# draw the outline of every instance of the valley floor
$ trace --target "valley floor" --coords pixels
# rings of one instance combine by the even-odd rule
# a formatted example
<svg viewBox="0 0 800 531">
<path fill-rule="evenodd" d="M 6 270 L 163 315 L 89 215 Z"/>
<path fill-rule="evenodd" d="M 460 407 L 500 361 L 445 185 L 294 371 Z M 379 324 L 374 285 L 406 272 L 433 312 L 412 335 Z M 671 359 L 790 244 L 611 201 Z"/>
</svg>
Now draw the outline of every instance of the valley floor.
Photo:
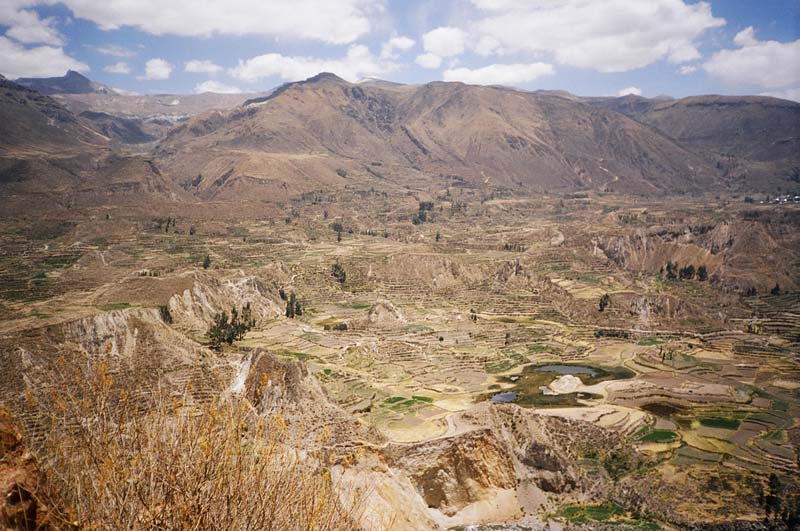
<svg viewBox="0 0 800 531">
<path fill-rule="evenodd" d="M 183 207 L 155 217 L 115 208 L 75 212 L 73 219 L 6 220 L 2 233 L 0 260 L 0 400 L 37 441 L 37 413 L 23 401 L 29 372 L 64 355 L 102 357 L 142 392 L 158 383 L 199 403 L 224 393 L 247 396 L 264 411 L 278 410 L 300 429 L 291 443 L 310 450 L 319 444 L 353 460 L 330 468 L 344 485 L 371 487 L 363 526 L 379 525 L 369 515 L 387 517 L 393 529 L 443 528 L 517 521 L 518 529 L 609 524 L 637 529 L 678 528 L 691 524 L 762 523 L 767 499 L 776 496 L 786 517 L 795 509 L 800 437 L 800 261 L 797 229 L 800 212 L 795 205 L 746 205 L 732 198 L 709 202 L 685 198 L 655 201 L 600 194 L 526 198 L 481 197 L 476 191 L 450 190 L 433 198 L 321 194 L 285 205 L 280 215 L 218 216 Z M 216 313 L 250 304 L 257 323 L 243 338 L 217 352 L 208 349 L 206 333 Z M 248 396 L 260 375 L 272 394 Z M 302 371 L 291 386 L 284 365 Z M 301 309 L 285 315 L 292 293 Z M 409 223 L 424 210 L 425 222 Z"/>
</svg>

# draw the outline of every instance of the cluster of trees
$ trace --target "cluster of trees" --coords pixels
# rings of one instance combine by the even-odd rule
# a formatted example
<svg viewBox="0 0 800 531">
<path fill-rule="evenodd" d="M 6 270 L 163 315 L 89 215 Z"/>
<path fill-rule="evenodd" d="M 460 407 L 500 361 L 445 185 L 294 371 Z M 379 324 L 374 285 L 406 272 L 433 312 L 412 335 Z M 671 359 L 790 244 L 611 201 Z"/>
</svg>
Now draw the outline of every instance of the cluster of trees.
<svg viewBox="0 0 800 531">
<path fill-rule="evenodd" d="M 412 220 L 411 220 L 414 225 L 418 225 L 427 221 L 428 221 L 428 213 L 432 211 L 434 206 L 433 201 L 420 201 L 419 204 L 418 212 L 412 216 Z"/>
<path fill-rule="evenodd" d="M 235 341 L 243 339 L 246 333 L 255 326 L 255 319 L 252 314 L 250 303 L 249 302 L 242 308 L 241 315 L 234 305 L 231 311 L 230 318 L 227 312 L 223 311 L 215 315 L 212 323 L 207 333 L 207 337 L 211 348 L 218 351 L 221 350 L 224 344 L 232 345 Z"/>
<path fill-rule="evenodd" d="M 758 295 L 758 290 L 753 286 L 752 286 L 745 290 L 744 297 L 754 297 Z M 777 282 L 774 287 L 770 290 L 770 294 L 774 296 L 781 295 L 782 291 L 779 284 Z"/>
<path fill-rule="evenodd" d="M 279 294 L 282 300 L 286 302 L 285 316 L 288 318 L 294 318 L 297 316 L 302 316 L 303 312 L 302 306 L 296 296 L 295 292 L 291 292 L 287 298 L 287 296 L 283 288 L 279 289 Z"/>
<path fill-rule="evenodd" d="M 176 218 L 168 217 L 166 218 L 157 218 L 154 220 L 157 226 L 158 230 L 160 230 L 163 228 L 165 233 L 168 233 L 171 226 L 174 230 L 176 228 L 177 220 Z"/>
<path fill-rule="evenodd" d="M 666 275 L 667 280 L 691 280 L 696 279 L 700 281 L 708 281 L 708 272 L 706 266 L 702 265 L 697 268 L 693 265 L 688 265 L 681 268 L 677 262 L 668 261 L 665 267 L 661 269 L 661 273 Z"/>
<path fill-rule="evenodd" d="M 341 243 L 343 232 L 348 232 L 349 234 L 353 234 L 353 228 L 345 229 L 342 223 L 337 221 L 330 224 L 330 228 L 337 233 L 337 241 Z"/>
<path fill-rule="evenodd" d="M 759 496 L 765 512 L 765 523 L 774 522 L 783 522 L 787 529 L 796 529 L 798 524 L 800 524 L 800 497 L 795 495 L 791 501 L 787 495 L 783 500 L 781 495 L 785 490 L 782 486 L 778 476 L 773 472 L 769 477 L 766 492 L 761 492 Z"/>
<path fill-rule="evenodd" d="M 508 242 L 503 244 L 503 251 L 520 252 L 524 252 L 527 250 L 527 246 L 525 244 Z"/>
<path fill-rule="evenodd" d="M 627 338 L 629 337 L 629 333 L 625 330 L 611 329 L 597 329 L 594 333 L 595 337 Z"/>
<path fill-rule="evenodd" d="M 342 285 L 345 285 L 347 275 L 344 269 L 338 261 L 333 264 L 331 271 L 332 276 Z"/>
</svg>

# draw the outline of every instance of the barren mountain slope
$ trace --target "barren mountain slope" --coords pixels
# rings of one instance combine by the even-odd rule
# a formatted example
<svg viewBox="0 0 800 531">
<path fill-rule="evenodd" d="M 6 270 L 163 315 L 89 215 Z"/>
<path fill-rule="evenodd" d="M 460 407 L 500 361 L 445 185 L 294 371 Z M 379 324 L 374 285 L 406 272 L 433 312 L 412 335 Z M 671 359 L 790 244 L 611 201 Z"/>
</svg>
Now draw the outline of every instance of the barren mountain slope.
<svg viewBox="0 0 800 531">
<path fill-rule="evenodd" d="M 245 175 L 257 191 L 265 179 L 284 180 L 288 186 L 309 190 L 335 181 L 334 167 L 365 170 L 373 179 L 393 181 L 408 173 L 421 172 L 427 175 L 448 175 L 460 182 L 534 190 L 590 187 L 645 192 L 689 190 L 713 184 L 716 172 L 712 167 L 665 136 L 618 113 L 601 110 L 554 95 L 525 93 L 508 89 L 470 86 L 459 83 L 433 83 L 407 90 L 385 89 L 378 84 L 352 85 L 330 74 L 321 74 L 306 81 L 281 87 L 269 98 L 227 113 L 213 113 L 200 116 L 175 129 L 159 146 L 158 156 L 173 178 L 206 197 L 226 196 L 225 187 L 242 186 Z M 282 164 L 298 169 L 288 174 L 273 171 Z"/>
<path fill-rule="evenodd" d="M 113 88 L 107 86 L 93 81 L 79 73 L 70 69 L 64 76 L 45 78 L 18 78 L 15 83 L 47 95 L 58 94 L 86 94 L 90 93 L 107 94 L 112 94 L 116 92 Z"/>
<path fill-rule="evenodd" d="M 592 105 L 620 112 L 656 128 L 696 153 L 708 153 L 721 157 L 720 162 L 732 177 L 743 176 L 756 183 L 765 179 L 784 180 L 792 175 L 800 164 L 800 103 L 768 97 L 752 96 L 697 96 L 668 101 L 632 96 L 619 98 L 587 98 L 586 101 Z"/>
<path fill-rule="evenodd" d="M 0 209 L 0 215 L 84 206 L 122 203 L 152 206 L 154 201 L 173 201 L 180 198 L 184 192 L 162 176 L 157 166 L 145 158 L 110 152 L 108 148 L 112 136 L 116 140 L 125 135 L 128 140 L 143 132 L 132 124 L 126 129 L 119 129 L 120 122 L 114 116 L 93 122 L 85 117 L 76 116 L 52 98 L 0 77 L 0 193 L 3 199 Z"/>
<path fill-rule="evenodd" d="M 58 151 L 62 156 L 72 154 L 81 149 L 92 149 L 106 143 L 108 139 L 89 128 L 79 119 L 51 98 L 33 90 L 24 87 L 0 76 L 0 144 L 0 155 L 33 156 Z"/>
</svg>

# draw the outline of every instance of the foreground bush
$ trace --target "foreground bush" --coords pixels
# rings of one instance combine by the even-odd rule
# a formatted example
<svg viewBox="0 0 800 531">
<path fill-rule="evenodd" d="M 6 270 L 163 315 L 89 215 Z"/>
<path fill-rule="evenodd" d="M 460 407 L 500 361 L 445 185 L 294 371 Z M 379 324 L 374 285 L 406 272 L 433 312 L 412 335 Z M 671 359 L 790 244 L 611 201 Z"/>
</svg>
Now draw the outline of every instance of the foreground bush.
<svg viewBox="0 0 800 531">
<path fill-rule="evenodd" d="M 63 525 L 102 530 L 137 529 L 323 531 L 354 531 L 360 496 L 347 496 L 356 500 L 350 507 L 343 507 L 327 469 L 319 465 L 325 458 L 303 460 L 281 443 L 286 438 L 286 425 L 280 417 L 266 420 L 256 415 L 247 401 L 219 399 L 207 404 L 188 406 L 181 400 L 158 393 L 146 393 L 136 400 L 115 381 L 104 363 L 67 368 L 63 363 L 61 369 L 48 375 L 52 380 L 30 388 L 28 395 L 30 406 L 50 411 L 46 416 L 46 433 L 36 452 L 48 480 L 46 491 L 38 494 L 53 506 L 64 508 L 58 513 Z"/>
</svg>

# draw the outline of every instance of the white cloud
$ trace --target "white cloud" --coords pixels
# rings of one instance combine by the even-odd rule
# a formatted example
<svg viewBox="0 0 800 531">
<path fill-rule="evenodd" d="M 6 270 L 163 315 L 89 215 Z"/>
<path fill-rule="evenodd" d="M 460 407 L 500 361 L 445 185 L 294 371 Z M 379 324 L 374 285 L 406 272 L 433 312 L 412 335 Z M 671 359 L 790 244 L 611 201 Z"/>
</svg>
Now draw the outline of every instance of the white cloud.
<svg viewBox="0 0 800 531">
<path fill-rule="evenodd" d="M 416 63 L 424 68 L 431 69 L 435 69 L 440 67 L 442 62 L 442 58 L 437 55 L 430 53 L 426 53 L 417 56 L 414 63 Z"/>
<path fill-rule="evenodd" d="M 753 46 L 758 44 L 758 41 L 755 37 L 754 27 L 750 26 L 737 33 L 734 38 L 734 43 L 738 45 L 743 47 L 748 46 Z"/>
<path fill-rule="evenodd" d="M 729 84 L 758 86 L 767 89 L 779 88 L 800 85 L 800 40 L 784 43 L 776 41 L 758 41 L 751 26 L 735 35 L 734 41 L 740 48 L 717 51 L 703 66 L 704 71 Z"/>
<path fill-rule="evenodd" d="M 494 54 L 502 55 L 502 50 L 500 42 L 494 37 L 487 35 L 484 36 L 480 38 L 474 48 L 476 53 L 482 56 L 486 56 Z"/>
<path fill-rule="evenodd" d="M 643 67 L 663 59 L 677 64 L 700 58 L 695 42 L 705 30 L 726 24 L 724 19 L 714 17 L 708 2 L 687 3 L 683 0 L 649 0 L 645 1 L 613 0 L 596 1 L 582 0 L 544 0 L 536 2 L 524 0 L 471 0 L 485 14 L 471 25 L 475 33 L 476 51 L 485 55 L 524 52 L 536 54 L 549 53 L 561 64 L 607 72 L 621 72 Z"/>
<path fill-rule="evenodd" d="M 47 0 L 51 2 L 61 1 L 71 9 L 76 17 L 91 20 L 104 30 L 110 30 L 128 26 L 156 35 L 171 34 L 183 36 L 210 36 L 215 34 L 276 36 L 291 38 L 309 39 L 338 44 L 350 43 L 371 30 L 371 18 L 381 15 L 384 9 L 384 0 L 294 0 L 290 2 L 261 0 L 228 0 L 224 2 L 211 0 L 146 0 L 124 1 L 70 0 Z"/>
<path fill-rule="evenodd" d="M 136 55 L 135 51 L 116 45 L 83 45 L 87 48 L 104 55 L 123 58 L 124 57 L 132 57 Z"/>
<path fill-rule="evenodd" d="M 224 69 L 222 67 L 208 60 L 192 60 L 185 63 L 184 69 L 186 72 L 197 73 L 216 73 L 221 71 Z"/>
<path fill-rule="evenodd" d="M 22 77 L 52 77 L 64 75 L 68 69 L 84 72 L 89 70 L 89 66 L 65 54 L 61 47 L 42 46 L 27 48 L 3 36 L 0 36 L 0 73 L 11 79 Z"/>
<path fill-rule="evenodd" d="M 770 96 L 778 98 L 800 102 L 800 87 L 795 88 L 791 88 L 779 91 L 768 92 L 760 94 L 763 96 Z"/>
<path fill-rule="evenodd" d="M 131 68 L 128 63 L 124 62 L 118 62 L 107 66 L 103 68 L 103 71 L 110 73 L 117 74 L 128 74 L 131 72 Z"/>
<path fill-rule="evenodd" d="M 444 71 L 443 76 L 444 81 L 460 81 L 471 84 L 490 85 L 515 85 L 530 82 L 542 76 L 552 75 L 556 72 L 551 64 L 538 62 L 529 64 L 494 64 L 484 67 L 475 69 L 463 68 L 449 69 Z"/>
<path fill-rule="evenodd" d="M 173 66 L 168 62 L 159 58 L 155 58 L 147 61 L 145 65 L 145 74 L 144 79 L 153 80 L 164 80 L 169 79 Z"/>
<path fill-rule="evenodd" d="M 450 57 L 459 55 L 464 52 L 467 35 L 463 30 L 453 27 L 440 27 L 426 33 L 422 37 L 424 49 L 427 53 L 436 55 L 440 57 Z"/>
<path fill-rule="evenodd" d="M 35 11 L 23 8 L 27 2 L 3 0 L 0 4 L 0 26 L 8 26 L 5 35 L 25 44 L 40 43 L 54 45 L 63 45 L 63 39 L 61 35 L 54 27 L 57 19 L 51 18 L 41 19 Z"/>
<path fill-rule="evenodd" d="M 679 70 L 680 74 L 685 75 L 691 74 L 696 72 L 698 69 L 698 67 L 694 65 L 683 65 Z"/>
<path fill-rule="evenodd" d="M 630 95 L 641 96 L 642 92 L 643 91 L 639 88 L 635 86 L 631 86 L 623 89 L 618 92 L 618 96 L 622 97 L 623 96 Z"/>
<path fill-rule="evenodd" d="M 311 57 L 289 56 L 273 53 L 257 56 L 244 61 L 240 60 L 238 65 L 230 70 L 230 74 L 243 81 L 251 83 L 264 78 L 275 76 L 287 81 L 293 81 L 305 79 L 321 72 L 331 72 L 349 81 L 354 82 L 365 77 L 373 76 L 387 72 L 395 68 L 393 63 L 383 61 L 373 55 L 365 45 L 351 45 L 345 57 L 337 59 L 324 59 Z"/>
<path fill-rule="evenodd" d="M 416 44 L 415 40 L 405 36 L 397 36 L 389 39 L 382 47 L 380 57 L 383 59 L 392 59 L 397 57 L 396 50 L 401 51 L 408 51 Z"/>
<path fill-rule="evenodd" d="M 209 92 L 223 94 L 234 94 L 243 92 L 237 87 L 211 80 L 206 81 L 198 84 L 193 88 L 196 93 L 204 93 Z"/>
</svg>

